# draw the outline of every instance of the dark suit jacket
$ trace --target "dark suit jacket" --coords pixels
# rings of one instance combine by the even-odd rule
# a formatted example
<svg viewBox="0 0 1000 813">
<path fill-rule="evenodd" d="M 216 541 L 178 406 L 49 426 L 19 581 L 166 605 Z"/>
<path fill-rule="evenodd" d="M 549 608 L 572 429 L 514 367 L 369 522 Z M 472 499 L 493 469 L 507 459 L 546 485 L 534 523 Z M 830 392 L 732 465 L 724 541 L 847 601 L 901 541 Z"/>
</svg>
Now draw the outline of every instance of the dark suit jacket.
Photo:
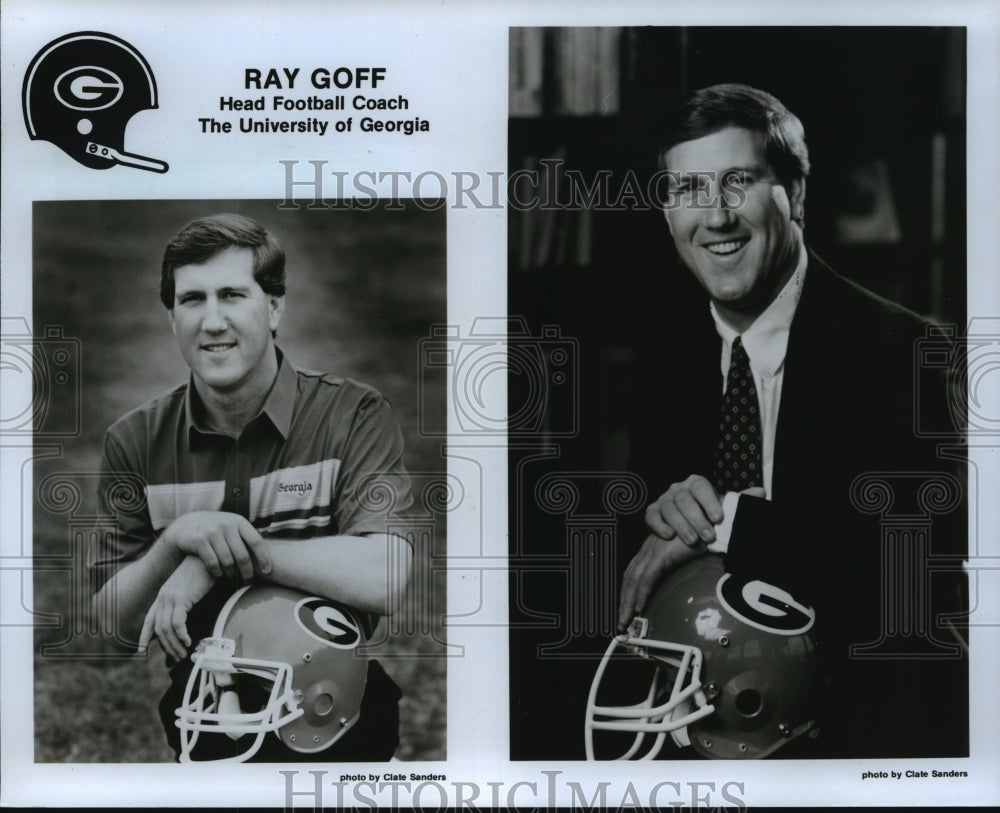
<svg viewBox="0 0 1000 813">
<path fill-rule="evenodd" d="M 783 586 L 817 608 L 816 634 L 829 683 L 815 756 L 903 756 L 960 755 L 967 752 L 967 670 L 951 628 L 937 626 L 939 613 L 961 609 L 960 577 L 937 572 L 936 567 L 959 562 L 966 548 L 963 465 L 940 457 L 934 442 L 915 436 L 916 409 L 924 424 L 948 421 L 947 386 L 944 376 L 915 370 L 915 343 L 927 336 L 927 323 L 908 311 L 838 276 L 813 254 L 790 333 L 776 434 L 772 502 L 742 498 L 731 540 L 728 566 Z M 711 477 L 722 390 L 719 362 L 722 346 L 705 303 L 671 313 L 657 336 L 643 343 L 651 358 L 642 369 L 654 371 L 640 383 L 630 435 L 632 467 L 646 482 L 651 500 L 693 472 Z M 943 503 L 931 504 L 922 483 L 943 482 L 959 499 L 948 511 Z M 885 574 L 910 562 L 910 581 L 887 587 Z M 851 647 L 875 642 L 900 629 L 878 648 L 851 652 Z M 893 491 L 892 505 L 878 506 L 886 492 L 880 481 Z"/>
</svg>

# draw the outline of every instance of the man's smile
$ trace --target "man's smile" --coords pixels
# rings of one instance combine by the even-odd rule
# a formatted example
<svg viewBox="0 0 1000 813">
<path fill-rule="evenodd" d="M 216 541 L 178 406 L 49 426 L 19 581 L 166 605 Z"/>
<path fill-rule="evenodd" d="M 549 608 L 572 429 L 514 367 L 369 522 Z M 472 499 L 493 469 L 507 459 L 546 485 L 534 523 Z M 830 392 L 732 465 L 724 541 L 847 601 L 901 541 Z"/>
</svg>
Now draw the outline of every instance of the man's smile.
<svg viewBox="0 0 1000 813">
<path fill-rule="evenodd" d="M 236 346 L 236 342 L 215 342 L 217 343 L 203 344 L 201 345 L 201 349 L 207 352 L 214 353 L 221 353 L 230 350 Z"/>
<path fill-rule="evenodd" d="M 750 242 L 750 237 L 742 237 L 708 244 L 703 244 L 703 247 L 712 254 L 716 256 L 728 256 L 737 253 Z"/>
</svg>

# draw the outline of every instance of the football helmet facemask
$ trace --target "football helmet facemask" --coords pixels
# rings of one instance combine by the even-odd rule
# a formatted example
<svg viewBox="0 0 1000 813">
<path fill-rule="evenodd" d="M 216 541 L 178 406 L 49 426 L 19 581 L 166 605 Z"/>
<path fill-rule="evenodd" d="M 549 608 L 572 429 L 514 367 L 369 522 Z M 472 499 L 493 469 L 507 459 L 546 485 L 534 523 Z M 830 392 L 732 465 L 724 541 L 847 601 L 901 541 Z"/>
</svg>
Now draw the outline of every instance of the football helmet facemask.
<svg viewBox="0 0 1000 813">
<path fill-rule="evenodd" d="M 155 80 L 147 61 L 136 49 L 120 38 L 100 32 L 79 32 L 61 37 L 48 44 L 33 59 L 25 75 L 22 92 L 23 113 L 30 138 L 50 141 L 78 162 L 92 169 L 106 169 L 118 164 L 163 173 L 169 169 L 165 162 L 125 152 L 124 139 L 127 124 L 137 112 L 158 107 Z"/>
<path fill-rule="evenodd" d="M 604 745 L 622 746 L 618 759 L 651 759 L 659 755 L 668 734 L 677 746 L 691 746 L 704 757 L 729 759 L 763 758 L 815 726 L 814 707 L 819 698 L 818 657 L 810 631 L 815 623 L 815 611 L 797 602 L 787 591 L 761 581 L 741 579 L 724 571 L 722 556 L 709 554 L 692 561 L 669 576 L 651 597 L 644 616 L 635 618 L 627 633 L 612 639 L 597 669 L 588 698 L 585 727 L 587 759 L 595 758 L 595 731 L 626 733 L 602 735 Z M 604 696 L 639 689 L 629 705 L 603 705 Z"/>
<path fill-rule="evenodd" d="M 347 606 L 282 586 L 263 584 L 246 586 L 234 593 L 220 612 L 211 638 L 202 639 L 192 656 L 194 666 L 187 682 L 183 705 L 175 711 L 181 735 L 181 762 L 197 761 L 192 754 L 200 735 L 239 737 L 247 734 L 255 736 L 248 749 L 225 761 L 243 762 L 257 753 L 266 735 L 272 731 L 291 750 L 309 754 L 329 747 L 358 721 L 367 677 L 368 660 L 359 650 L 366 638 L 360 616 Z"/>
</svg>

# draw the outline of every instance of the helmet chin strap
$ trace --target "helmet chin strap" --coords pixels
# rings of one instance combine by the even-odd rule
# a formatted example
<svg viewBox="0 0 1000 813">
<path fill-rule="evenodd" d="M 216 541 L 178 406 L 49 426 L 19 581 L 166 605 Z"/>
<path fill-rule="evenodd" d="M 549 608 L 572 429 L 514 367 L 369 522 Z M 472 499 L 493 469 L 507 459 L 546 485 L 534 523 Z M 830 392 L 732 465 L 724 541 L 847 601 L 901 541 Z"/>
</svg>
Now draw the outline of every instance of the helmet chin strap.
<svg viewBox="0 0 1000 813">
<path fill-rule="evenodd" d="M 114 163 L 136 168 L 162 173 L 168 172 L 169 167 L 167 163 L 153 159 L 119 151 L 113 148 L 97 144 L 96 142 L 88 142 L 86 149 L 88 154 L 104 158 Z"/>
<path fill-rule="evenodd" d="M 691 741 L 687 725 L 673 730 L 670 733 L 675 744 L 680 747 L 686 747 L 691 745 Z M 692 706 L 690 699 L 686 700 L 670 713 L 670 719 L 678 719 L 682 718 L 691 712 Z"/>
<path fill-rule="evenodd" d="M 219 692 L 218 703 L 218 714 L 223 715 L 238 715 L 242 714 L 238 693 L 235 689 L 232 671 L 212 671 L 216 686 Z M 233 740 L 238 740 L 242 734 L 226 730 L 226 735 Z"/>
</svg>

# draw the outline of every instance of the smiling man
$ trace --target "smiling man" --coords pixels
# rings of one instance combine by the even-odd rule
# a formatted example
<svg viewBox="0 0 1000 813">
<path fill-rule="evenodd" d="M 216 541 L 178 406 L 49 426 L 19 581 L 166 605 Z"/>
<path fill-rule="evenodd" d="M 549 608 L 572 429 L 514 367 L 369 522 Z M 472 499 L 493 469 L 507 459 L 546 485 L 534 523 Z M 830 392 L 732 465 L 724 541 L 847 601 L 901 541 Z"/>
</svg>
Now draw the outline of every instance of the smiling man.
<svg viewBox="0 0 1000 813">
<path fill-rule="evenodd" d="M 741 331 L 749 327 L 774 299 L 794 273 L 802 255 L 802 222 L 805 192 L 805 174 L 782 180 L 766 162 L 765 134 L 740 127 L 729 127 L 708 135 L 678 144 L 666 152 L 665 161 L 677 180 L 672 189 L 678 205 L 667 209 L 667 222 L 681 258 L 708 293 L 719 316 L 728 325 Z"/>
<path fill-rule="evenodd" d="M 180 754 L 176 715 L 191 668 L 192 646 L 211 634 L 217 615 L 243 583 L 269 582 L 342 603 L 367 616 L 368 635 L 380 617 L 393 612 L 406 585 L 411 553 L 408 541 L 392 533 L 386 502 L 364 497 L 373 488 L 391 491 L 395 512 L 405 512 L 411 501 L 401 436 L 386 399 L 370 387 L 328 374 L 296 369 L 274 343 L 285 306 L 285 256 L 275 239 L 255 221 L 239 215 L 219 214 L 188 222 L 167 246 L 161 267 L 161 297 L 182 356 L 192 372 L 187 382 L 128 413 L 108 430 L 104 442 L 102 496 L 107 514 L 118 515 L 118 534 L 104 541 L 90 569 L 97 603 L 117 641 L 142 653 L 154 639 L 160 641 L 171 667 L 171 685 L 159 708 L 168 743 Z M 274 736 L 255 758 L 266 762 L 304 759 L 388 761 L 398 744 L 398 688 L 375 661 L 370 662 L 360 721 L 327 750 L 306 754 L 288 749 Z M 126 510 L 112 511 L 110 494 L 122 477 L 143 482 L 143 497 Z M 233 754 L 233 744 L 212 747 L 204 739 L 196 759 L 226 758 Z"/>
<path fill-rule="evenodd" d="M 915 344 L 927 335 L 928 324 L 915 314 L 837 275 L 806 247 L 804 237 L 806 186 L 809 162 L 802 123 L 770 94 L 744 85 L 726 84 L 701 89 L 684 101 L 660 157 L 673 193 L 664 214 L 679 256 L 708 298 L 695 312 L 668 309 L 645 348 L 652 373 L 639 384 L 630 436 L 632 466 L 656 497 L 645 512 L 646 538 L 624 571 L 617 624 L 623 633 L 663 579 L 681 564 L 708 552 L 726 554 L 728 569 L 784 587 L 814 605 L 828 691 L 815 756 L 922 756 L 967 754 L 967 690 L 963 640 L 942 619 L 965 608 L 964 580 L 956 574 L 967 546 L 962 512 L 922 502 L 902 512 L 922 519 L 927 537 L 890 553 L 891 540 L 858 484 L 872 475 L 915 484 L 940 482 L 962 494 L 962 466 L 940 458 L 933 443 L 914 434 L 914 417 L 921 412 L 945 417 L 949 395 L 944 380 L 922 390 L 915 383 Z M 934 716 L 918 711 L 929 696 L 941 700 Z M 874 685 L 884 693 L 879 703 L 863 702 Z M 933 568 L 925 546 L 928 540 L 942 565 Z M 891 637 L 896 650 L 878 645 Z"/>
<path fill-rule="evenodd" d="M 284 296 L 266 292 L 253 277 L 254 256 L 250 248 L 234 247 L 225 250 L 202 264 L 187 264 L 174 271 L 174 299 L 169 308 L 171 325 L 183 357 L 194 375 L 194 381 L 201 397 L 214 402 L 209 411 L 230 422 L 239 423 L 240 417 L 262 403 L 277 374 L 278 364 L 272 341 L 284 309 Z"/>
</svg>

